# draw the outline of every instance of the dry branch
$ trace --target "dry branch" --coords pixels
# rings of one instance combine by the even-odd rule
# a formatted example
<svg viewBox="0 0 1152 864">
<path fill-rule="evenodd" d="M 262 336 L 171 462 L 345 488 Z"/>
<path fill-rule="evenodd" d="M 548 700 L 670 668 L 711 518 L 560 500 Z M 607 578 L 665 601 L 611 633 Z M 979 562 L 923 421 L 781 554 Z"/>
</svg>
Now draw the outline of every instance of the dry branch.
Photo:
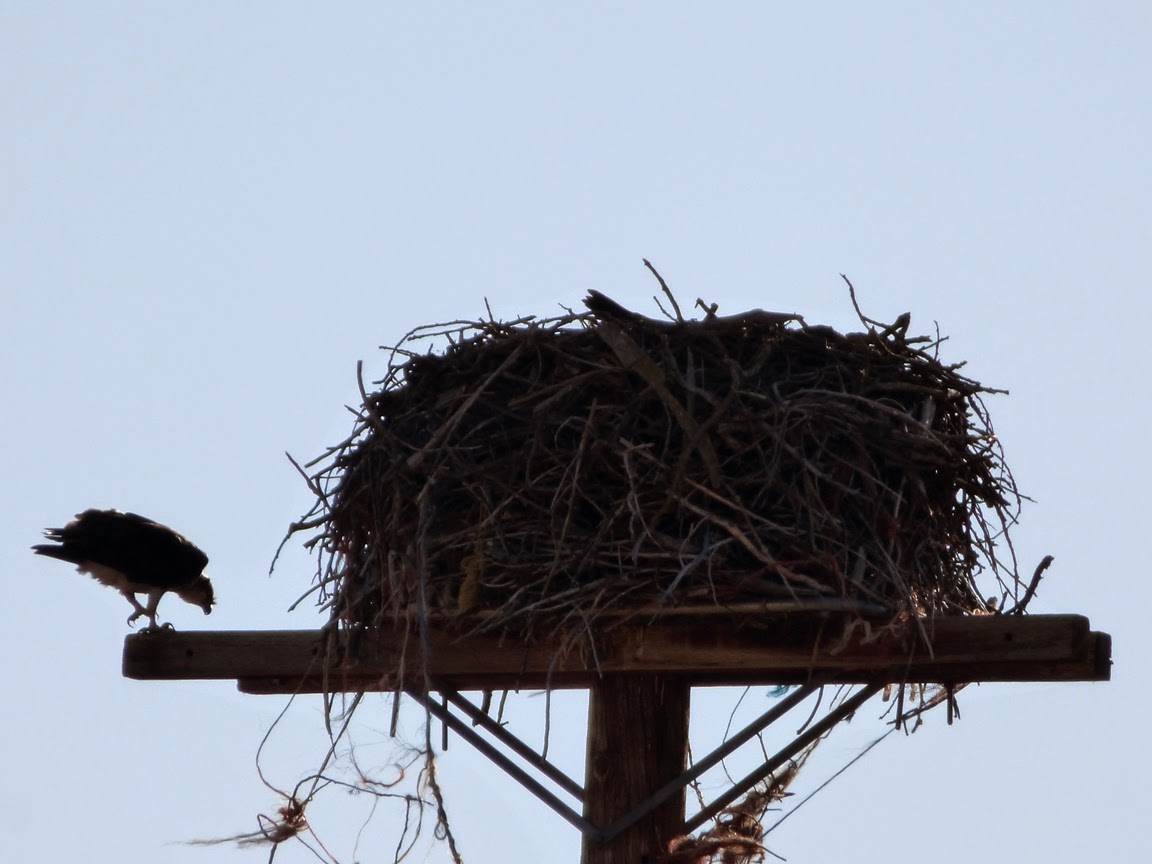
<svg viewBox="0 0 1152 864">
<path fill-rule="evenodd" d="M 935 357 L 939 339 L 907 336 L 907 315 L 890 326 L 864 318 L 867 332 L 843 334 L 795 315 L 760 311 L 695 321 L 647 319 L 593 290 L 585 301 L 589 311 L 543 320 L 457 322 L 416 331 L 392 351 L 388 373 L 363 400 L 355 433 L 320 462 L 310 479 L 318 503 L 298 524 L 316 531 L 307 545 L 321 549 L 320 598 L 341 625 L 363 626 L 410 617 L 412 608 L 454 614 L 461 629 L 494 628 L 528 637 L 537 626 L 587 628 L 606 609 L 706 603 L 848 601 L 886 608 L 893 617 L 988 612 L 985 596 L 1019 597 L 1019 582 L 1006 536 L 1021 501 L 981 399 L 991 391 Z M 441 353 L 417 353 L 420 342 L 440 338 L 451 342 Z"/>
</svg>

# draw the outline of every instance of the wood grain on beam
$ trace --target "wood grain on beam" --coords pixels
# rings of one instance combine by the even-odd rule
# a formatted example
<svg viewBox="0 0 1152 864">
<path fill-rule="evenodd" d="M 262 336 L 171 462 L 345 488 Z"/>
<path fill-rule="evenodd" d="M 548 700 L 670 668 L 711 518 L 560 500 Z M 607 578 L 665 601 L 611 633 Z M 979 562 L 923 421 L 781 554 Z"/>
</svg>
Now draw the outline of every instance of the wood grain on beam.
<svg viewBox="0 0 1152 864">
<path fill-rule="evenodd" d="M 594 660 L 590 652 L 570 652 L 557 660 L 555 645 L 543 642 L 528 645 L 490 634 L 460 636 L 440 630 L 430 634 L 431 653 L 425 670 L 414 637 L 402 628 L 360 636 L 355 659 L 340 663 L 345 645 L 326 653 L 320 631 L 222 631 L 145 633 L 126 637 L 123 660 L 124 676 L 139 679 L 234 679 L 248 692 L 265 693 L 393 688 L 402 659 L 408 683 L 423 680 L 424 673 L 456 689 L 526 689 L 587 687 L 599 671 L 685 676 L 693 685 L 800 683 L 817 672 L 822 680 L 849 683 L 869 681 L 961 683 L 979 681 L 1101 681 L 1110 678 L 1110 636 L 1092 632 L 1086 617 L 1075 615 L 994 616 L 935 619 L 881 634 L 857 627 L 846 640 L 841 619 L 820 614 L 768 617 L 754 622 L 742 615 L 727 622 L 700 618 L 663 618 L 647 625 L 623 623 L 598 636 Z M 921 637 L 921 625 L 930 635 L 931 653 Z"/>
</svg>

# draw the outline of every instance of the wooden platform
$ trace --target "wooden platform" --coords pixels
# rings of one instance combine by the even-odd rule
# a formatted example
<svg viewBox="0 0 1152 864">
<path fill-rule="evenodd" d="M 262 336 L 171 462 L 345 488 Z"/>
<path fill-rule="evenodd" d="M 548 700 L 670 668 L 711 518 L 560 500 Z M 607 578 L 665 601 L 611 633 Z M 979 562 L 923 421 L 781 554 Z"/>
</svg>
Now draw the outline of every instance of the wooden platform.
<svg viewBox="0 0 1152 864">
<path fill-rule="evenodd" d="M 844 639 L 844 618 L 825 614 L 774 615 L 752 620 L 747 616 L 667 616 L 650 623 L 624 622 L 597 636 L 595 650 L 572 651 L 557 661 L 557 645 L 545 642 L 528 646 L 492 635 L 459 636 L 443 630 L 430 633 L 431 654 L 425 670 L 416 635 L 402 628 L 362 633 L 353 656 L 346 663 L 345 636 L 314 631 L 219 631 L 142 633 L 125 638 L 122 674 L 135 680 L 234 679 L 242 691 L 252 693 L 324 692 L 395 689 L 395 673 L 403 661 L 409 685 L 426 674 L 454 690 L 585 688 L 602 675 L 629 674 L 677 676 L 692 686 L 794 684 L 817 678 L 824 683 L 920 683 L 1106 681 L 1110 678 L 1111 642 L 1109 634 L 1091 631 L 1088 619 L 1078 615 L 993 616 L 925 619 L 881 635 L 858 627 Z M 338 639 L 335 652 L 323 650 L 328 638 Z"/>
</svg>

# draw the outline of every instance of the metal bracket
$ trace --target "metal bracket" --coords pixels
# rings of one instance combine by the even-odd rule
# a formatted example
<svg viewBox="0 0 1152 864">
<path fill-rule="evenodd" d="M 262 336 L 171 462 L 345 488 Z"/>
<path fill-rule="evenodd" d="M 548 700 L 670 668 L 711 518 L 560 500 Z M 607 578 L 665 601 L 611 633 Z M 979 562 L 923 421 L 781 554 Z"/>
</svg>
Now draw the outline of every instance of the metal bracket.
<svg viewBox="0 0 1152 864">
<path fill-rule="evenodd" d="M 486 714 L 455 690 L 432 681 L 432 687 L 444 697 L 443 705 L 424 691 L 410 688 L 405 691 L 428 711 L 582 833 L 598 842 L 609 841 L 639 821 L 674 794 L 697 779 L 737 749 L 820 690 L 823 685 L 811 684 L 800 687 L 695 763 L 692 767 L 663 786 L 606 829 L 598 828 L 533 776 L 478 733 L 474 726 L 481 728 L 583 805 L 584 787 Z M 691 833 L 723 810 L 854 712 L 882 689 L 883 685 L 871 684 L 864 687 L 795 736 L 793 740 L 685 823 L 683 833 Z M 451 712 L 450 705 L 469 717 L 470 724 Z"/>
<path fill-rule="evenodd" d="M 454 705 L 466 713 L 476 725 L 481 727 L 571 794 L 582 804 L 584 793 L 583 787 L 537 753 L 530 747 L 474 706 L 456 691 L 449 688 L 441 688 L 432 683 L 445 696 L 446 704 L 440 704 L 427 693 L 411 688 L 405 691 L 424 706 L 426 710 L 463 738 L 496 765 L 585 835 L 600 836 L 600 831 L 580 814 L 476 732 L 472 726 L 450 712 L 448 705 Z"/>
</svg>

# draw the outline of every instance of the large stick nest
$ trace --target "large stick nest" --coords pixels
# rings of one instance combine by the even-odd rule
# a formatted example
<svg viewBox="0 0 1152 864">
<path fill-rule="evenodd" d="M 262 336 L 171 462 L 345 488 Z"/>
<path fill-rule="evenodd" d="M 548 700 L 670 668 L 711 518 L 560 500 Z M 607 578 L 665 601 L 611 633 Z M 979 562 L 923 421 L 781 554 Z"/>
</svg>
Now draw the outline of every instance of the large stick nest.
<svg viewBox="0 0 1152 864">
<path fill-rule="evenodd" d="M 340 623 L 364 626 L 420 613 L 523 633 L 568 616 L 586 623 L 605 611 L 756 604 L 898 616 L 975 613 L 1017 592 L 1019 583 L 1006 536 L 1021 501 L 981 400 L 990 390 L 938 360 L 939 338 L 909 337 L 907 315 L 887 326 L 861 316 L 867 331 L 845 335 L 797 316 L 759 311 L 695 321 L 647 319 L 592 291 L 584 311 L 546 320 L 456 322 L 413 331 L 392 353 L 388 373 L 363 400 L 353 436 L 312 463 L 317 505 L 294 529 L 317 531 L 308 544 L 322 549 L 317 576 L 322 599 Z M 423 339 L 449 342 L 442 353 L 419 352 Z"/>
</svg>

